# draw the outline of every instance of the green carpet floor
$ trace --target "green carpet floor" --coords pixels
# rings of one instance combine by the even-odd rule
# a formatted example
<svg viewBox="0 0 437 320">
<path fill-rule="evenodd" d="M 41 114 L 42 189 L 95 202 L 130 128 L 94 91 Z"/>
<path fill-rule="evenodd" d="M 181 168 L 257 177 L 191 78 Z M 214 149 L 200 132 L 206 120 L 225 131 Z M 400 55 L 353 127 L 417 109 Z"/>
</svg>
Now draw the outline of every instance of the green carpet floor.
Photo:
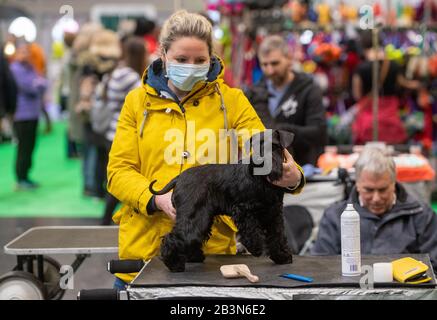
<svg viewBox="0 0 437 320">
<path fill-rule="evenodd" d="M 0 144 L 0 217 L 98 217 L 102 216 L 104 206 L 103 201 L 82 196 L 82 184 L 81 161 L 77 159 L 67 159 L 66 154 L 65 124 L 61 122 L 53 124 L 53 131 L 48 134 L 43 134 L 44 124 L 39 124 L 39 133 L 33 159 L 33 165 L 30 174 L 31 179 L 41 184 L 39 189 L 28 191 L 14 191 L 15 183 L 14 167 L 16 150 L 16 145 L 12 143 Z"/>
</svg>

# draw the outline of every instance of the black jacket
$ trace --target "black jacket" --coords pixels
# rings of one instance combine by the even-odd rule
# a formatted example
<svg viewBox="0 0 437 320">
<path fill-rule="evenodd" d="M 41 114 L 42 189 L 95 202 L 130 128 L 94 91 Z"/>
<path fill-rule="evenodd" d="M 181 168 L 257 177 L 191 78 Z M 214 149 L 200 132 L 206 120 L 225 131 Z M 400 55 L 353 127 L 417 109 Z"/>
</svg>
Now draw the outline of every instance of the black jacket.
<svg viewBox="0 0 437 320">
<path fill-rule="evenodd" d="M 396 193 L 397 199 L 395 204 L 391 210 L 380 217 L 373 214 L 366 209 L 360 206 L 356 189 L 352 191 L 348 200 L 338 202 L 327 208 L 320 222 L 317 240 L 311 250 L 312 255 L 332 255 L 341 254 L 341 228 L 340 217 L 346 207 L 347 203 L 352 203 L 360 216 L 361 254 L 394 254 L 417 253 L 428 253 L 434 269 L 437 270 L 437 216 L 429 206 L 420 202 L 407 193 L 400 184 L 396 184 Z"/>
<path fill-rule="evenodd" d="M 15 112 L 17 99 L 17 88 L 13 77 L 10 71 L 8 62 L 7 61 L 3 54 L 3 46 L 0 46 L 0 118 L 8 114 L 12 115 Z"/>
<path fill-rule="evenodd" d="M 289 150 L 298 164 L 302 165 L 309 164 L 315 165 L 319 156 L 323 153 L 327 140 L 327 131 L 325 109 L 322 103 L 322 93 L 320 89 L 309 76 L 302 73 L 294 72 L 295 77 L 288 87 L 280 103 L 281 113 L 275 118 L 272 117 L 268 108 L 268 100 L 269 94 L 265 78 L 263 78 L 250 89 L 246 91 L 246 95 L 260 117 L 266 128 L 273 129 L 280 129 L 290 131 L 295 134 L 294 142 Z"/>
</svg>

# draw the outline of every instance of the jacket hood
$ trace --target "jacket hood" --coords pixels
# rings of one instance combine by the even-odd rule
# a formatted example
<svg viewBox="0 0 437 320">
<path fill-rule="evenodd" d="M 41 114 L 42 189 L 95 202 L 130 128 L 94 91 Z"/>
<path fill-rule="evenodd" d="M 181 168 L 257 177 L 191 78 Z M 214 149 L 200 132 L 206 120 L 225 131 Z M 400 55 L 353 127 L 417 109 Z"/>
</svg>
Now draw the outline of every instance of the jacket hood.
<svg viewBox="0 0 437 320">
<path fill-rule="evenodd" d="M 147 86 L 153 88 L 159 96 L 163 96 L 169 98 L 171 97 L 173 100 L 178 101 L 177 97 L 168 86 L 168 79 L 166 76 L 163 62 L 161 58 L 158 58 L 147 68 L 143 75 L 142 82 L 147 91 Z M 206 83 L 213 83 L 219 80 L 223 81 L 224 67 L 223 62 L 216 56 L 211 57 L 210 69 L 207 75 Z"/>
</svg>

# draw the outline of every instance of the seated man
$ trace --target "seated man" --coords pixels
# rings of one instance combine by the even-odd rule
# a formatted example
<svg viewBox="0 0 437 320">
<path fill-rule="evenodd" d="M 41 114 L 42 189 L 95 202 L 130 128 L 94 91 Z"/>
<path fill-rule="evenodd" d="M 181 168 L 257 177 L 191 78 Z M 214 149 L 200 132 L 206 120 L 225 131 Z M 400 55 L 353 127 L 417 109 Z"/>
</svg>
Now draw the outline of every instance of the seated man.
<svg viewBox="0 0 437 320">
<path fill-rule="evenodd" d="M 361 240 L 361 254 L 429 253 L 433 269 L 437 270 L 437 216 L 429 206 L 420 202 L 407 193 L 405 189 L 396 181 L 396 173 L 394 160 L 389 156 L 385 155 L 384 151 L 375 147 L 366 147 L 355 164 L 356 174 L 356 184 L 348 200 L 335 203 L 326 209 L 320 223 L 318 237 L 311 250 L 311 254 L 318 255 L 330 255 L 341 254 L 340 217 L 345 208 L 347 203 L 353 203 L 360 216 Z"/>
</svg>

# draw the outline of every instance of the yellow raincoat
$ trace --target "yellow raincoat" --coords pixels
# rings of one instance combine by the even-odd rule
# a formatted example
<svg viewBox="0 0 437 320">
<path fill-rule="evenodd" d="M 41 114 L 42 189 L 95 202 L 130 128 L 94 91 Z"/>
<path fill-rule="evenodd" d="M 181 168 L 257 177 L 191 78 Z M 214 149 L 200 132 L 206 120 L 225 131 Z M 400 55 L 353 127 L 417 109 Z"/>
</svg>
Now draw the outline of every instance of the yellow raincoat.
<svg viewBox="0 0 437 320">
<path fill-rule="evenodd" d="M 217 58 L 212 58 L 213 63 L 206 82 L 197 83 L 189 94 L 178 104 L 177 99 L 169 90 L 162 72 L 162 63 L 158 60 L 144 73 L 143 86 L 132 91 L 127 96 L 119 118 L 116 133 L 109 156 L 108 171 L 108 191 L 123 203 L 122 208 L 113 217 L 114 222 L 120 225 L 119 234 L 119 259 L 142 259 L 147 260 L 159 254 L 161 238 L 172 230 L 173 222 L 162 212 L 148 213 L 146 207 L 152 196 L 148 188 L 151 181 L 156 180 L 155 190 L 159 190 L 173 178 L 189 168 L 200 164 L 196 155 L 208 137 L 210 143 L 219 145 L 219 130 L 224 128 L 245 129 L 263 131 L 264 127 L 261 121 L 241 90 L 228 87 L 223 81 L 223 69 L 221 61 Z M 212 235 L 204 246 L 204 254 L 235 254 L 236 250 L 235 234 L 237 229 L 230 217 L 222 215 L 217 217 L 212 230 Z M 126 282 L 132 281 L 135 274 L 117 274 L 119 278 Z M 180 161 L 175 163 L 167 159 L 172 155 Z M 212 141 L 210 134 L 214 133 Z M 299 192 L 300 188 L 293 193 Z"/>
</svg>

